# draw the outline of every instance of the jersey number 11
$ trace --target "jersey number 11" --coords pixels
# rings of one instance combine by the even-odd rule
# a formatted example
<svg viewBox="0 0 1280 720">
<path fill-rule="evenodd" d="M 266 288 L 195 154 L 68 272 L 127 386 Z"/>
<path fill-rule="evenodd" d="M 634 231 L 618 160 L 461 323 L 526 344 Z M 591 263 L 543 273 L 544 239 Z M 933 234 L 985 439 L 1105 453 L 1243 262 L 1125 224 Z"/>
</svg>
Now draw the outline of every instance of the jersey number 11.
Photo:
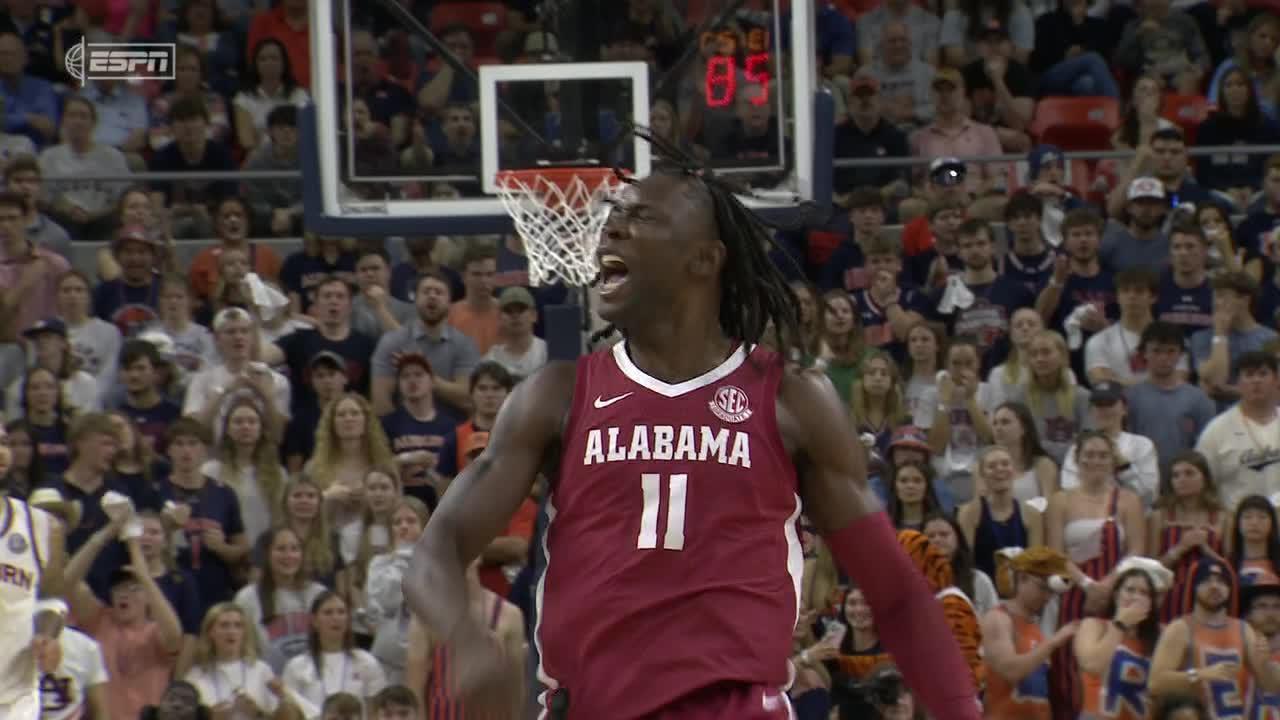
<svg viewBox="0 0 1280 720">
<path fill-rule="evenodd" d="M 688 474 L 672 474 L 667 479 L 666 527 L 662 542 L 662 548 L 666 550 L 682 550 L 684 546 L 684 527 L 686 495 Z M 662 489 L 662 475 L 655 473 L 645 473 L 641 475 L 643 498 L 643 509 L 637 543 L 637 549 L 653 549 L 657 548 L 658 521 Z"/>
</svg>

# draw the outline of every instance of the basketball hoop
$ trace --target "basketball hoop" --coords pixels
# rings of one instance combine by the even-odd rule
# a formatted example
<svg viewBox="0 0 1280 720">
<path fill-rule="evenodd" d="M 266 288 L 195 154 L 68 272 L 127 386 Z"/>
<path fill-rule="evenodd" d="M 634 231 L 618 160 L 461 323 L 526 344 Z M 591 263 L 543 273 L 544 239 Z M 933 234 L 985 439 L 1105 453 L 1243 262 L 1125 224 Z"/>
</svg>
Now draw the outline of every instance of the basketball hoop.
<svg viewBox="0 0 1280 720">
<path fill-rule="evenodd" d="M 530 284 L 538 287 L 562 281 L 571 286 L 587 286 L 599 273 L 595 254 L 610 207 L 604 202 L 620 182 L 613 169 L 596 167 L 544 168 L 500 171 L 497 176 L 497 193 L 522 239 L 529 262 Z"/>
</svg>

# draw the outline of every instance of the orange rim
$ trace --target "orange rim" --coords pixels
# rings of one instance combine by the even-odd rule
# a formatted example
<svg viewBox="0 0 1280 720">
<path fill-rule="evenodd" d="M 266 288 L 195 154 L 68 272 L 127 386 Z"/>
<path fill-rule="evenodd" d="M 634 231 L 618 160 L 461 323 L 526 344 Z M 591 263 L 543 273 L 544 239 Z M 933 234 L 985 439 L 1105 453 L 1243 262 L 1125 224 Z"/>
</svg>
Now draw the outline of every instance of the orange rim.
<svg viewBox="0 0 1280 720">
<path fill-rule="evenodd" d="M 514 181 L 519 181 L 527 187 L 534 188 L 542 181 L 563 189 L 576 178 L 581 178 L 588 187 L 596 187 L 602 184 L 615 184 L 619 182 L 613 168 L 590 167 L 560 167 L 556 168 L 535 168 L 499 171 L 497 175 L 497 184 L 501 187 L 507 187 Z"/>
</svg>

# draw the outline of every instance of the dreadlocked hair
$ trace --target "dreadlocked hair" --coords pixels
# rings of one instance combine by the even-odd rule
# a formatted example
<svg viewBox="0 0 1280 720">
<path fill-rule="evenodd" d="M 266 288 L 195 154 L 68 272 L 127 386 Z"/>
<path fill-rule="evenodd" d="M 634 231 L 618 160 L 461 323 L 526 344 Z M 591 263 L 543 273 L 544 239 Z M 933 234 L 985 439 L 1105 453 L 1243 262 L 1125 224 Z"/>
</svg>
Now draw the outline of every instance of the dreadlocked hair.
<svg viewBox="0 0 1280 720">
<path fill-rule="evenodd" d="M 659 158 L 651 173 L 683 177 L 697 184 L 709 197 L 719 238 L 726 248 L 726 263 L 721 275 L 720 326 L 729 337 L 753 345 L 768 338 L 781 354 L 802 344 L 798 298 L 785 276 L 771 261 L 768 248 L 779 248 L 774 236 L 774 228 L 739 201 L 738 194 L 751 194 L 750 190 L 715 174 L 668 141 L 643 127 L 633 126 L 630 131 L 653 145 Z M 619 328 L 611 324 L 590 337 L 592 345 L 617 333 Z M 615 173 L 621 182 L 634 185 L 640 181 L 615 168 Z M 794 264 L 790 254 L 784 251 L 784 255 Z"/>
</svg>

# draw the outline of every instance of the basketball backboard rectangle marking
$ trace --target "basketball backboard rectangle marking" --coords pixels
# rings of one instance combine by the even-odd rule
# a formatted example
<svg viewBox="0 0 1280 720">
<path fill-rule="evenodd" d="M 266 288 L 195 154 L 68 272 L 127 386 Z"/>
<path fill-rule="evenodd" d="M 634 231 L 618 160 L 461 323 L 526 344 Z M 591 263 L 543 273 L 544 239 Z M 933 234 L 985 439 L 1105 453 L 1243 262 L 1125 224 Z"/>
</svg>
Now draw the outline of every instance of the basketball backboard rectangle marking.
<svg viewBox="0 0 1280 720">
<path fill-rule="evenodd" d="M 498 93 L 498 82 L 515 82 L 598 80 L 622 79 L 631 81 L 631 117 L 636 123 L 647 124 L 650 112 L 647 64 L 642 62 L 593 62 L 589 63 L 548 63 L 517 65 L 487 65 L 479 69 L 480 132 L 482 153 L 481 178 L 484 191 L 490 194 L 496 193 L 500 151 Z M 648 142 L 636 138 L 634 142 L 635 176 L 646 177 L 651 170 L 651 149 Z"/>
</svg>

